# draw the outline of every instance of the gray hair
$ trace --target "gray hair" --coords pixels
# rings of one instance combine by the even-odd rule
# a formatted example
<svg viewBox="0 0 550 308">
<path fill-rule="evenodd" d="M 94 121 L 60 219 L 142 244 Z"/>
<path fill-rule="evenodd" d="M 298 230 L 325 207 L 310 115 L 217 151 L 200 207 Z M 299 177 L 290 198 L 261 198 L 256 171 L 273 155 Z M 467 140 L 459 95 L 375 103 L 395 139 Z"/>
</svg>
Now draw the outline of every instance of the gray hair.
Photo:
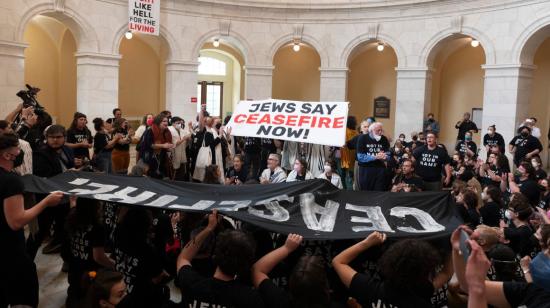
<svg viewBox="0 0 550 308">
<path fill-rule="evenodd" d="M 374 131 L 375 128 L 379 126 L 382 127 L 383 127 L 383 124 L 380 122 L 376 122 L 372 123 L 369 127 L 369 130 L 368 128 L 369 133 Z"/>
</svg>

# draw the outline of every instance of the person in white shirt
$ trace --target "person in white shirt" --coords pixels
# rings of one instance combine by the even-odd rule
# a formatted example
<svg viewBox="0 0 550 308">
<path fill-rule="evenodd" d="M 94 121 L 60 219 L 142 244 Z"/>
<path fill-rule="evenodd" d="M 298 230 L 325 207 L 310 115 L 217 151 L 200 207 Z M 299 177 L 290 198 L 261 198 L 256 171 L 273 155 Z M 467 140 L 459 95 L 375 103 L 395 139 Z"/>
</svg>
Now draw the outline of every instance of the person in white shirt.
<svg viewBox="0 0 550 308">
<path fill-rule="evenodd" d="M 138 128 L 135 132 L 133 138 L 133 143 L 139 143 L 140 140 L 146 129 L 151 126 L 153 121 L 154 115 L 152 114 L 148 114 L 143 117 L 141 125 Z"/>
<path fill-rule="evenodd" d="M 270 154 L 268 158 L 267 167 L 262 173 L 259 179 L 261 184 L 269 184 L 285 182 L 287 178 L 287 174 L 280 166 L 280 154 Z"/>
<path fill-rule="evenodd" d="M 308 165 L 306 161 L 300 158 L 295 160 L 294 164 L 293 171 L 291 171 L 287 177 L 286 182 L 303 181 L 307 180 L 314 179 L 313 175 L 311 173 L 308 169 Z"/>
<path fill-rule="evenodd" d="M 330 159 L 324 162 L 324 172 L 317 177 L 319 179 L 323 179 L 327 180 L 332 184 L 338 188 L 343 190 L 343 185 L 340 177 L 336 171 L 336 164 L 334 160 Z"/>
<path fill-rule="evenodd" d="M 172 159 L 172 163 L 175 173 L 175 180 L 188 181 L 187 163 L 186 150 L 188 142 L 191 138 L 191 133 L 189 130 L 185 130 L 185 121 L 178 117 L 172 117 L 172 126 L 169 126 L 169 130 L 172 136 L 172 142 L 175 146 L 175 148 L 171 150 Z"/>
<path fill-rule="evenodd" d="M 531 130 L 531 135 L 539 140 L 541 136 L 542 136 L 539 128 L 535 126 L 537 122 L 537 119 L 533 117 L 526 119 L 520 126 L 520 127 L 524 126 L 528 126 Z"/>
</svg>

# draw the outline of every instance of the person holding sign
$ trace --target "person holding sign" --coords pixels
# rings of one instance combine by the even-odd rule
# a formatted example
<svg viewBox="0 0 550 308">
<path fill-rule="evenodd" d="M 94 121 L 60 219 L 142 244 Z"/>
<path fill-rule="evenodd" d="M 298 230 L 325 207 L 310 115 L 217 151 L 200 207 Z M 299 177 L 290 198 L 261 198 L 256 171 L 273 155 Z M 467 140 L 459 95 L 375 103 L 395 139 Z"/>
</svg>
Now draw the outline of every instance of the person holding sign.
<svg viewBox="0 0 550 308">
<path fill-rule="evenodd" d="M 357 175 L 358 179 L 359 189 L 365 191 L 384 191 L 386 162 L 391 159 L 389 140 L 383 134 L 383 128 L 381 122 L 375 122 L 368 127 L 368 134 L 361 134 L 347 142 L 346 145 L 348 148 L 356 150 L 356 156 L 359 167 Z"/>
</svg>

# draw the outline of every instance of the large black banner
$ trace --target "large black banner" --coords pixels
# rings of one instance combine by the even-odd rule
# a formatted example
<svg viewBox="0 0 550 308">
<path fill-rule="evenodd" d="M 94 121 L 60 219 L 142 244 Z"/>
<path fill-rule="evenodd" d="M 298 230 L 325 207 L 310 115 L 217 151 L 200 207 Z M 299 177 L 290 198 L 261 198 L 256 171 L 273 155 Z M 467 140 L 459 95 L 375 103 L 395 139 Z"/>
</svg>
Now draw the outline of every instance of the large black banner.
<svg viewBox="0 0 550 308">
<path fill-rule="evenodd" d="M 324 180 L 263 185 L 251 185 L 231 186 L 196 184 L 172 181 L 163 181 L 142 177 L 129 177 L 81 172 L 67 172 L 46 180 L 35 176 L 24 176 L 26 191 L 34 193 L 46 193 L 57 190 L 84 198 L 89 198 L 137 206 L 153 207 L 174 210 L 208 212 L 215 208 L 225 215 L 279 233 L 299 233 L 307 239 L 342 239 L 363 238 L 375 230 L 387 233 L 390 238 L 421 237 L 427 239 L 436 239 L 448 236 L 461 222 L 454 214 L 454 205 L 450 194 L 445 192 L 400 193 L 378 192 L 362 192 L 338 190 L 328 182 Z"/>
</svg>

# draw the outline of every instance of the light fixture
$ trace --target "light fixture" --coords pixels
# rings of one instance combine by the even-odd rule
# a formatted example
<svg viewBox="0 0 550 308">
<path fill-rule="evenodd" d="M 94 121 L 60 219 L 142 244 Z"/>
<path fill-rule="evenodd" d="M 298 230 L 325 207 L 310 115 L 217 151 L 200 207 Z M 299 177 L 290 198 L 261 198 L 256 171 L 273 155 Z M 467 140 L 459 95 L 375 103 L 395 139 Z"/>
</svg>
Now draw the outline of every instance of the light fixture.
<svg viewBox="0 0 550 308">
<path fill-rule="evenodd" d="M 218 38 L 216 38 L 215 40 L 214 38 L 213 45 L 213 46 L 217 48 L 218 47 L 220 46 L 220 43 Z"/>
<path fill-rule="evenodd" d="M 478 40 L 474 39 L 472 39 L 471 44 L 472 47 L 477 47 L 481 44 L 480 43 Z"/>
<path fill-rule="evenodd" d="M 293 50 L 296 52 L 300 51 L 300 47 L 299 42 L 295 42 L 293 45 Z"/>
<path fill-rule="evenodd" d="M 125 38 L 129 40 L 132 39 L 133 35 L 133 34 L 129 29 L 125 34 Z"/>
<path fill-rule="evenodd" d="M 378 51 L 381 52 L 383 51 L 385 47 L 384 47 L 383 43 L 378 43 L 377 48 Z"/>
</svg>

